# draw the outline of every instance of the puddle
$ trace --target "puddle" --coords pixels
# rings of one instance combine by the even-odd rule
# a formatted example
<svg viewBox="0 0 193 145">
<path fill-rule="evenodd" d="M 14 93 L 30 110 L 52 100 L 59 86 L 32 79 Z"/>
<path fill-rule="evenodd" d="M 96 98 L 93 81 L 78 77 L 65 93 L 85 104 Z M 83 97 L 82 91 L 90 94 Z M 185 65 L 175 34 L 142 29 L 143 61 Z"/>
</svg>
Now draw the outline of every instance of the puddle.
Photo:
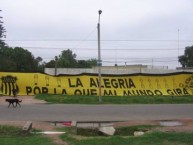
<svg viewBox="0 0 193 145">
<path fill-rule="evenodd" d="M 64 134 L 66 132 L 62 132 L 50 131 L 45 131 L 41 132 L 34 132 L 32 133 L 39 134 Z"/>
<path fill-rule="evenodd" d="M 158 123 L 162 126 L 171 127 L 177 126 L 181 126 L 183 124 L 181 122 L 177 121 L 161 121 Z"/>
<path fill-rule="evenodd" d="M 64 121 L 62 122 L 52 122 L 50 123 L 51 125 L 59 127 L 68 126 L 68 127 L 73 126 L 84 128 L 90 128 L 88 127 L 93 128 L 95 128 L 108 126 L 112 126 L 114 124 L 110 122 L 101 122 L 91 121 L 87 121 L 83 122 L 85 121 L 80 122 L 72 121 Z"/>
</svg>

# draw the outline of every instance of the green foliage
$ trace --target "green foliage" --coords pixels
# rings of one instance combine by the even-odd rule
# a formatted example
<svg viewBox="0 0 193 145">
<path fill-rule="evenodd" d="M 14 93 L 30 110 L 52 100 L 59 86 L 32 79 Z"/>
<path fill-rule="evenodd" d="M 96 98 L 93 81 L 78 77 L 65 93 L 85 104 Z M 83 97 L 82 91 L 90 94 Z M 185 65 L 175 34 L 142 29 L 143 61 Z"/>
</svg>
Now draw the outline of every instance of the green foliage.
<svg viewBox="0 0 193 145">
<path fill-rule="evenodd" d="M 10 47 L 5 46 L 0 48 L 0 71 L 9 71 L 26 72 L 30 72 L 43 71 L 43 65 L 40 64 L 42 60 L 40 57 L 39 57 L 35 59 L 31 52 L 20 47 L 10 48 L 12 47 Z"/>
<path fill-rule="evenodd" d="M 5 44 L 3 40 L 1 39 L 4 38 L 5 38 L 5 34 L 4 33 L 6 32 L 2 24 L 3 24 L 2 18 L 4 18 L 0 16 L 0 48 L 4 46 L 5 46 Z M 2 11 L 1 9 L 0 12 Z"/>
<path fill-rule="evenodd" d="M 0 139 L 0 144 L 3 145 L 53 145 L 55 144 L 51 141 L 52 140 L 48 138 L 41 135 L 33 135 L 25 136 L 19 135 L 21 136 L 7 136 L 5 137 L 1 136 Z"/>
<path fill-rule="evenodd" d="M 11 136 L 19 135 L 21 131 L 22 130 L 16 127 L 9 126 L 5 125 L 0 125 L 0 136 L 5 136 L 10 135 L 8 136 L 12 135 Z"/>
<path fill-rule="evenodd" d="M 77 63 L 78 63 L 77 66 L 79 68 L 92 68 L 93 66 L 97 66 L 97 60 L 95 59 L 91 59 L 89 60 L 78 60 Z"/>
<path fill-rule="evenodd" d="M 193 46 L 189 47 L 186 47 L 185 50 L 184 55 L 180 56 L 179 55 L 179 59 L 178 57 L 179 61 L 183 67 L 193 67 Z"/>
<path fill-rule="evenodd" d="M 114 137 L 115 136 L 133 136 L 134 132 L 137 131 L 141 131 L 145 132 L 149 131 L 154 128 L 159 126 L 153 125 L 139 125 L 135 126 L 131 126 L 115 127 L 116 130 L 115 133 Z M 98 129 L 99 128 L 80 128 L 70 127 L 68 128 L 64 128 L 66 129 L 62 131 L 68 132 L 68 134 L 81 136 L 84 137 L 94 137 L 105 136 L 105 135 L 99 132 Z"/>
<path fill-rule="evenodd" d="M 57 61 L 57 67 L 60 67 L 63 68 L 61 67 L 70 68 L 76 67 L 76 61 L 75 57 L 76 59 L 76 54 L 75 54 L 70 50 L 69 49 L 67 50 L 62 51 L 61 55 L 59 55 L 59 57 Z"/>
<path fill-rule="evenodd" d="M 141 131 L 145 132 L 151 130 L 153 128 L 158 127 L 155 125 L 138 125 L 136 126 L 128 126 L 130 127 L 125 126 L 116 128 L 116 130 L 115 135 L 118 136 L 133 136 L 134 132 L 137 131 Z"/>
<path fill-rule="evenodd" d="M 193 145 L 193 134 L 191 133 L 184 133 L 164 132 L 153 132 L 145 133 L 145 135 L 139 137 L 135 137 L 129 134 L 127 134 L 127 131 L 132 130 L 134 131 L 133 128 L 140 130 L 141 127 L 146 129 L 148 126 L 136 126 L 132 127 L 124 127 L 124 129 L 119 128 L 123 134 L 124 135 L 121 134 L 109 137 L 105 136 L 91 136 L 93 137 L 87 135 L 83 137 L 79 135 L 75 135 L 70 133 L 69 131 L 65 134 L 61 135 L 61 138 L 69 144 L 72 145 L 92 145 L 90 144 L 97 145 L 183 145 Z"/>
<path fill-rule="evenodd" d="M 56 62 L 55 60 L 52 60 L 47 63 L 45 65 L 46 68 L 55 68 Z"/>
<path fill-rule="evenodd" d="M 51 139 L 41 136 L 43 135 L 27 134 L 23 134 L 21 129 L 17 127 L 8 126 L 0 125 L 0 144 L 3 145 L 35 145 L 33 144 L 38 145 L 54 145 L 54 144 L 51 140 Z"/>
<path fill-rule="evenodd" d="M 18 72 L 19 71 L 31 71 L 35 70 L 35 63 L 34 58 L 30 52 L 19 47 L 16 47 L 11 55 L 11 57 L 16 63 Z"/>
<path fill-rule="evenodd" d="M 82 60 L 76 60 L 76 54 L 71 51 L 72 50 L 67 49 L 67 50 L 62 51 L 60 55 L 55 57 L 55 60 L 50 60 L 47 64 L 46 62 L 45 67 L 50 68 L 56 68 L 54 67 L 61 68 L 90 68 L 94 66 L 97 66 L 97 61 L 96 59 Z"/>
<path fill-rule="evenodd" d="M 174 104 L 189 103 L 193 103 L 193 96 L 103 96 L 102 98 L 102 102 L 99 102 L 99 100 L 98 96 L 81 96 L 77 95 L 73 96 L 63 95 L 56 95 L 44 94 L 43 94 L 36 95 L 37 100 L 38 99 L 44 100 L 51 103 L 71 104 Z"/>
</svg>

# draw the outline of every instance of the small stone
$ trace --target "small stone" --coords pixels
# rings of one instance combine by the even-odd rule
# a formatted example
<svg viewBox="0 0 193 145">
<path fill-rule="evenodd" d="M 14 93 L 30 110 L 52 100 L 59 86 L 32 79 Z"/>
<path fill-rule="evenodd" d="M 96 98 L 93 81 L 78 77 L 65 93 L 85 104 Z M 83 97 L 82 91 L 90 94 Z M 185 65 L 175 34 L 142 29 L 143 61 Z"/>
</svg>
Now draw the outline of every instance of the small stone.
<svg viewBox="0 0 193 145">
<path fill-rule="evenodd" d="M 115 132 L 115 128 L 113 127 L 101 127 L 100 126 L 99 131 L 106 135 L 113 136 Z"/>
<path fill-rule="evenodd" d="M 144 132 L 140 131 L 135 131 L 134 134 L 134 136 L 140 136 L 144 135 Z"/>
</svg>

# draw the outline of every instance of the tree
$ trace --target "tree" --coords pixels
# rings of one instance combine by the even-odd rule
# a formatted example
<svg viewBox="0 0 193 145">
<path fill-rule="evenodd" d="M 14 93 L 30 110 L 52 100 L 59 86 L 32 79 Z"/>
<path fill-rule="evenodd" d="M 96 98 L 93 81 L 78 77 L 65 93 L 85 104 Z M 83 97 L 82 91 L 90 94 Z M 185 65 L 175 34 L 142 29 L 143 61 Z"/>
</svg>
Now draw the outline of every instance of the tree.
<svg viewBox="0 0 193 145">
<path fill-rule="evenodd" d="M 91 59 L 87 60 L 88 63 L 90 68 L 94 66 L 97 66 L 97 60 L 95 59 Z"/>
<path fill-rule="evenodd" d="M 1 19 L 4 18 L 0 16 L 0 48 L 1 47 L 5 46 L 5 44 L 3 40 L 1 39 L 4 38 L 5 38 L 5 34 L 4 33 L 6 32 L 2 24 L 3 24 L 3 21 Z M 0 12 L 2 11 L 1 9 Z"/>
<path fill-rule="evenodd" d="M 46 62 L 45 67 L 50 68 L 56 68 L 54 67 L 61 68 L 90 68 L 94 66 L 97 66 L 97 61 L 96 59 L 82 60 L 76 60 L 76 54 L 72 52 L 72 51 L 68 49 L 69 50 L 66 50 L 62 51 L 60 55 L 55 57 L 55 60 L 50 60 L 47 64 Z"/>
<path fill-rule="evenodd" d="M 38 67 L 35 60 L 34 56 L 29 51 L 24 49 L 20 47 L 16 47 L 15 49 L 14 47 L 14 54 L 13 52 L 11 56 L 12 58 L 17 64 L 17 71 L 21 71 L 23 72 L 28 71 L 26 72 L 36 71 Z"/>
<path fill-rule="evenodd" d="M 15 71 L 17 69 L 17 65 L 15 61 L 14 62 L 12 58 L 11 57 L 11 56 L 13 53 L 13 49 L 10 48 L 5 46 L 1 46 L 3 47 L 0 47 L 0 71 Z"/>
<path fill-rule="evenodd" d="M 0 55 L 0 71 L 13 71 L 17 70 L 17 66 L 15 62 L 10 58 L 7 57 L 1 54 Z"/>
<path fill-rule="evenodd" d="M 42 72 L 44 72 L 45 63 L 42 58 L 38 56 L 39 57 L 35 58 L 35 64 L 37 67 L 37 71 Z"/>
<path fill-rule="evenodd" d="M 42 59 L 42 58 L 39 57 L 35 59 L 31 52 L 20 47 L 10 48 L 12 47 L 3 46 L 5 47 L 0 48 L 0 71 L 11 71 L 26 72 L 30 72 L 43 71 L 40 67 L 40 63 Z"/>
<path fill-rule="evenodd" d="M 45 64 L 45 67 L 50 68 L 55 68 L 56 62 L 55 60 L 50 60 L 49 62 Z"/>
<path fill-rule="evenodd" d="M 77 64 L 76 58 L 76 54 L 72 52 L 72 51 L 68 49 L 69 50 L 65 50 L 61 52 L 63 53 L 60 55 L 59 56 L 57 62 L 57 67 L 61 67 L 62 69 L 62 67 L 67 68 L 75 68 Z"/>
<path fill-rule="evenodd" d="M 77 62 L 78 64 L 76 65 L 80 68 L 87 68 L 88 64 L 86 60 L 78 60 Z"/>
<path fill-rule="evenodd" d="M 88 60 L 78 60 L 77 64 L 78 62 L 77 67 L 80 68 L 90 68 L 94 66 L 97 66 L 97 60 L 95 59 L 92 59 Z"/>
<path fill-rule="evenodd" d="M 193 46 L 189 46 L 191 47 L 186 47 L 185 50 L 184 55 L 178 57 L 179 62 L 181 63 L 182 67 L 193 67 Z"/>
</svg>

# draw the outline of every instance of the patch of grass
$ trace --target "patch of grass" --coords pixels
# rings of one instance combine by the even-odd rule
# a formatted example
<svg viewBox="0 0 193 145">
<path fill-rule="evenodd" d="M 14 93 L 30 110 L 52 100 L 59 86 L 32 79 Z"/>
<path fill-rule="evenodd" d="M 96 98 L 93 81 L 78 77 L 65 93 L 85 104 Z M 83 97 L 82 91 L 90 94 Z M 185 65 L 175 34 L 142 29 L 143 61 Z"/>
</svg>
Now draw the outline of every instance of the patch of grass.
<svg viewBox="0 0 193 145">
<path fill-rule="evenodd" d="M 85 96 L 71 95 L 73 96 L 65 95 L 56 95 L 44 94 L 40 94 L 35 96 L 37 97 L 35 98 L 42 100 L 44 100 L 50 103 L 69 104 L 177 104 L 189 103 L 193 103 L 193 96 L 103 96 L 102 98 L 102 102 L 100 103 L 99 100 L 98 96 Z"/>
<path fill-rule="evenodd" d="M 118 127 L 114 128 L 116 129 L 115 136 L 132 136 L 135 131 L 143 131 L 145 132 L 151 130 L 153 128 L 158 127 L 155 125 L 139 125 L 135 126 Z M 74 127 L 71 127 L 67 128 L 61 128 L 58 130 L 68 132 L 69 134 L 82 136 L 89 137 L 104 136 L 103 134 L 98 131 L 98 128 L 77 128 L 77 129 Z"/>
<path fill-rule="evenodd" d="M 8 126 L 0 125 L 0 144 L 3 145 L 54 145 L 54 144 L 51 139 L 45 137 L 41 135 L 29 134 L 23 134 L 21 129 L 16 127 L 10 126 Z"/>
<path fill-rule="evenodd" d="M 158 127 L 155 125 L 140 125 L 136 126 L 124 127 L 120 127 L 116 128 L 116 130 L 115 135 L 118 136 L 132 136 L 133 135 L 135 131 L 141 131 L 145 132 L 151 130 L 153 128 Z"/>
<path fill-rule="evenodd" d="M 9 126 L 5 125 L 0 125 L 0 136 L 16 136 L 20 134 L 21 134 L 21 129 L 16 127 Z"/>
<path fill-rule="evenodd" d="M 68 133 L 61 135 L 61 139 L 62 139 L 68 143 L 70 145 L 193 145 L 193 134 L 191 133 L 180 133 L 166 132 L 168 133 L 160 132 L 149 132 L 151 133 L 146 133 L 145 135 L 138 137 L 121 135 L 117 136 L 117 135 L 109 137 L 105 136 L 101 136 L 83 137 L 75 135 Z M 124 131 L 123 131 L 124 133 L 126 132 Z"/>
</svg>

